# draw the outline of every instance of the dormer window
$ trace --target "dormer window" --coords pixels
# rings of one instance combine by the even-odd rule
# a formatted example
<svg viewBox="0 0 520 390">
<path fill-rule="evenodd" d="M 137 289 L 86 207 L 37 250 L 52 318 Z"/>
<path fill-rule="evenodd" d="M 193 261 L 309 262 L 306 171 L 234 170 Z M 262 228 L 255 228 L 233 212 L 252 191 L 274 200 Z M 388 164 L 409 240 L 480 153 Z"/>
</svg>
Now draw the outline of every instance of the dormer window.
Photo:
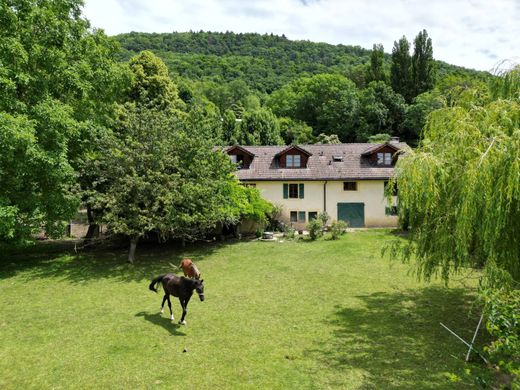
<svg viewBox="0 0 520 390">
<path fill-rule="evenodd" d="M 362 153 L 362 156 L 368 159 L 371 164 L 379 166 L 388 166 L 390 167 L 397 161 L 399 153 L 401 149 L 395 144 L 386 143 L 384 144 L 377 144 L 369 148 Z"/>
<path fill-rule="evenodd" d="M 333 157 L 332 155 L 332 160 L 335 162 L 342 162 L 343 160 L 343 156 L 335 155 Z"/>
<path fill-rule="evenodd" d="M 306 150 L 300 147 L 295 145 L 291 145 L 286 148 L 278 153 L 274 156 L 275 160 L 275 164 L 280 168 L 306 168 L 309 158 L 312 154 Z"/>
<path fill-rule="evenodd" d="M 244 166 L 244 156 L 239 154 L 231 154 L 230 157 L 232 162 L 236 164 L 238 169 L 242 169 Z"/>
<path fill-rule="evenodd" d="M 392 165 L 392 153 L 384 152 L 386 153 L 379 153 L 381 152 L 377 153 L 377 165 Z"/>
<path fill-rule="evenodd" d="M 229 156 L 230 160 L 237 166 L 237 169 L 249 169 L 255 155 L 242 147 L 237 145 L 238 146 L 233 146 L 227 149 L 226 152 Z"/>
<path fill-rule="evenodd" d="M 289 168 L 300 168 L 301 166 L 301 156 L 299 155 L 286 155 L 286 167 Z"/>
</svg>

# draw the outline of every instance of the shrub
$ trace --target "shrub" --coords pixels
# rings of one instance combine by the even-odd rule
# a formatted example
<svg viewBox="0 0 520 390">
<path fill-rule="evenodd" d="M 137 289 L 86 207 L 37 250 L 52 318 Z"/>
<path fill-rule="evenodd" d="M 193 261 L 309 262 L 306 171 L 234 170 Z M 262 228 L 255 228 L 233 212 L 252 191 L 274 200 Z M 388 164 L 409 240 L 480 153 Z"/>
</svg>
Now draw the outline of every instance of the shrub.
<svg viewBox="0 0 520 390">
<path fill-rule="evenodd" d="M 257 229 L 255 233 L 255 235 L 257 238 L 261 238 L 264 232 L 262 229 Z"/>
<path fill-rule="evenodd" d="M 320 212 L 317 217 L 318 220 L 320 220 L 322 227 L 325 227 L 327 224 L 330 218 L 327 212 Z"/>
<path fill-rule="evenodd" d="M 311 220 L 307 226 L 307 230 L 309 231 L 309 236 L 311 240 L 315 240 L 322 235 L 322 230 L 323 226 L 322 219 L 321 221 L 319 217 L 315 219 Z"/>
<path fill-rule="evenodd" d="M 335 240 L 341 235 L 345 234 L 347 227 L 348 226 L 346 222 L 341 220 L 339 221 L 334 221 L 331 225 L 330 232 L 331 230 L 331 237 L 334 241 Z"/>
<path fill-rule="evenodd" d="M 295 237 L 295 230 L 292 226 L 288 226 L 290 227 L 287 227 L 285 233 L 284 231 L 284 236 L 289 239 L 294 239 Z"/>
<path fill-rule="evenodd" d="M 513 389 L 516 385 L 520 387 L 520 290 L 515 290 L 502 291 L 498 290 L 488 291 L 484 293 L 485 303 L 485 313 L 487 317 L 486 327 L 488 331 L 493 337 L 494 341 L 483 349 L 489 354 L 491 360 L 501 368 L 504 372 L 513 376 Z"/>
</svg>

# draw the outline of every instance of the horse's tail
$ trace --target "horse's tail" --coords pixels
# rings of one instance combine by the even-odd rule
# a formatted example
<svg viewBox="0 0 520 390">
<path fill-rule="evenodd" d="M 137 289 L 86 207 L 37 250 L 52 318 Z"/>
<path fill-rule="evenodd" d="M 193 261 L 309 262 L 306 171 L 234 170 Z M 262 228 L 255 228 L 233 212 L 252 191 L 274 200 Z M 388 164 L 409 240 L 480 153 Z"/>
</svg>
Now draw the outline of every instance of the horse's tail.
<svg viewBox="0 0 520 390">
<path fill-rule="evenodd" d="M 152 280 L 149 286 L 149 289 L 157 293 L 157 290 L 155 286 L 160 282 L 161 282 L 165 275 L 159 275 L 159 276 Z"/>
</svg>

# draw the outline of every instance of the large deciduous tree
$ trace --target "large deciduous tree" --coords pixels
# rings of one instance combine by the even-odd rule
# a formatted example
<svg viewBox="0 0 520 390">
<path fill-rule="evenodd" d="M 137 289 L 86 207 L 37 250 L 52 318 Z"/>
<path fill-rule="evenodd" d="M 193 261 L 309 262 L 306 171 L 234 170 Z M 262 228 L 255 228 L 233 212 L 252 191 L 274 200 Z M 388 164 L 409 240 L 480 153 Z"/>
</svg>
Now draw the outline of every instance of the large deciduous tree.
<svg viewBox="0 0 520 390">
<path fill-rule="evenodd" d="M 333 74 L 321 74 L 311 77 L 303 77 L 285 86 L 271 95 L 268 104 L 276 115 L 287 117 L 304 122 L 312 128 L 315 136 L 322 133 L 327 134 L 336 134 L 343 142 L 355 141 L 355 130 L 359 104 L 356 87 L 353 82 L 344 76 Z"/>
<path fill-rule="evenodd" d="M 81 1 L 62 1 L 8 0 L 0 2 L 0 137 L 2 141 L 2 158 L 0 162 L 0 214 L 5 214 L 9 218 L 1 218 L 0 239 L 25 238 L 36 231 L 45 230 L 50 237 L 60 235 L 66 222 L 76 211 L 80 199 L 79 192 L 75 190 L 77 164 L 90 146 L 90 130 L 101 127 L 111 111 L 111 105 L 124 78 L 113 58 L 117 46 L 100 31 L 91 29 L 88 22 L 81 17 Z"/>
<path fill-rule="evenodd" d="M 138 240 L 147 233 L 154 232 L 163 237 L 173 237 L 192 240 L 199 238 L 220 221 L 235 222 L 240 215 L 230 188 L 238 184 L 232 173 L 235 167 L 224 154 L 213 152 L 211 143 L 202 134 L 194 133 L 184 121 L 162 110 L 138 106 L 132 109 L 126 109 L 114 136 L 106 138 L 103 152 L 96 161 L 100 174 L 97 184 L 101 190 L 91 199 L 97 209 L 102 210 L 102 219 L 112 232 L 123 234 L 130 237 L 129 261 L 133 263 Z"/>
<path fill-rule="evenodd" d="M 365 90 L 360 91 L 360 101 L 359 124 L 357 128 L 357 141 L 366 141 L 372 135 L 383 133 L 399 136 L 402 136 L 402 123 L 405 117 L 407 106 L 403 98 L 400 94 L 394 92 L 390 86 L 380 80 L 379 82 L 371 82 Z"/>
<path fill-rule="evenodd" d="M 260 109 L 254 111 L 245 113 L 241 121 L 239 126 L 238 143 L 244 145 L 279 145 L 284 143 L 280 135 L 280 127 L 277 119 L 269 109 Z"/>
</svg>

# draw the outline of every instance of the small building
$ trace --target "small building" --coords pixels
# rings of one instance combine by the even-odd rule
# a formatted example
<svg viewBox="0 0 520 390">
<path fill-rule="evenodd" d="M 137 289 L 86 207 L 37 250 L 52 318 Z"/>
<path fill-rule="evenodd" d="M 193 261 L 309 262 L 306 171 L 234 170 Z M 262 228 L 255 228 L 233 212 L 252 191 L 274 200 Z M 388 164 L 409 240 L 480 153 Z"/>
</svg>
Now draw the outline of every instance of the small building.
<svg viewBox="0 0 520 390">
<path fill-rule="evenodd" d="M 393 192 L 394 197 L 390 205 L 385 195 L 387 183 L 394 173 L 394 166 L 401 152 L 409 148 L 406 144 L 395 140 L 382 144 L 357 143 L 343 144 L 324 144 L 281 146 L 231 146 L 224 150 L 237 165 L 237 178 L 245 185 L 256 187 L 265 199 L 282 207 L 281 219 L 296 229 L 302 229 L 321 212 L 326 212 L 332 220 L 345 220 L 350 227 L 396 227 L 397 223 L 396 188 Z"/>
</svg>

